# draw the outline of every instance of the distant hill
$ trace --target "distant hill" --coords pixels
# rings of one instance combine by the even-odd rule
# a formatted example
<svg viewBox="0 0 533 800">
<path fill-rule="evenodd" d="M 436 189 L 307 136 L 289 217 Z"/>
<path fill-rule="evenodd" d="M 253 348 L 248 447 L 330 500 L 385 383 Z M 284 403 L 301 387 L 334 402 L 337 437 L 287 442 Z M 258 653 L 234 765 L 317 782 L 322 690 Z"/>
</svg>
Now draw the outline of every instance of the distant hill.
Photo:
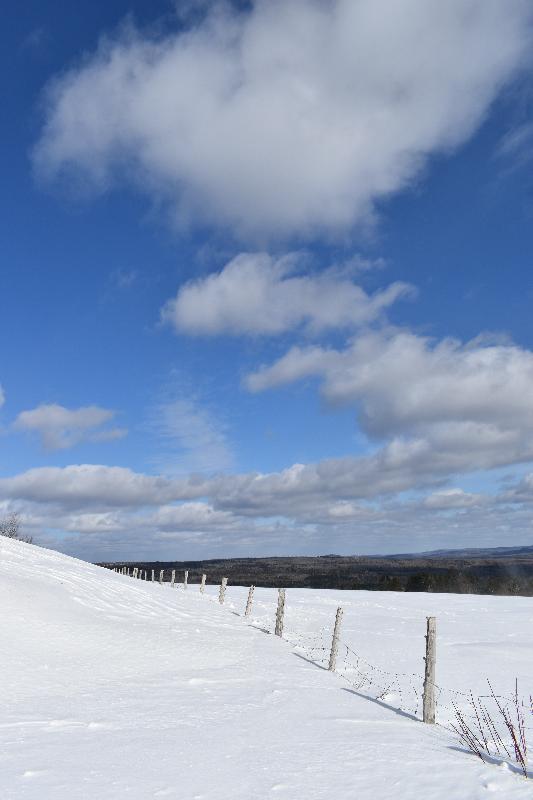
<svg viewBox="0 0 533 800">
<path fill-rule="evenodd" d="M 424 551 L 416 553 L 409 553 L 393 554 L 382 556 L 373 556 L 376 558 L 392 558 L 396 559 L 415 558 L 457 558 L 461 559 L 468 558 L 507 558 L 520 556 L 533 557 L 533 545 L 529 546 L 502 547 L 488 548 L 469 548 L 459 549 Z"/>
</svg>

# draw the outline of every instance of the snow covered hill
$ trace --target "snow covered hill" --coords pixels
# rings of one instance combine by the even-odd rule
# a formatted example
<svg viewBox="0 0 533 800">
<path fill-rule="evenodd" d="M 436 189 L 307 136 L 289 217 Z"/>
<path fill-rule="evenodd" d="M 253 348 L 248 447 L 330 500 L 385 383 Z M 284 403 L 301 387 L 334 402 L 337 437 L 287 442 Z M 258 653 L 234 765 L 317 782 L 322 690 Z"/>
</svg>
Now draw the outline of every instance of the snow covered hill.
<svg viewBox="0 0 533 800">
<path fill-rule="evenodd" d="M 253 616 L 247 621 L 242 617 L 247 588 L 228 587 L 226 605 L 219 606 L 214 585 L 202 596 L 195 586 L 173 588 L 137 581 L 34 546 L 3 539 L 0 543 L 0 624 L 2 716 L 0 722 L 0 782 L 2 799 L 77 800 L 180 798 L 191 800 L 261 800 L 265 798 L 359 800 L 467 800 L 494 796 L 511 800 L 533 797 L 533 783 L 505 764 L 486 765 L 465 751 L 443 726 L 426 726 L 413 718 L 422 663 L 426 615 L 437 615 L 438 643 L 437 680 L 444 688 L 440 697 L 439 720 L 446 723 L 454 696 L 447 689 L 485 691 L 487 676 L 498 691 L 509 693 L 517 676 L 526 694 L 533 688 L 533 599 L 466 596 L 296 590 L 287 593 L 286 642 L 261 630 L 272 629 L 276 592 L 257 589 Z M 330 638 L 336 605 L 344 607 L 342 676 L 333 675 L 310 661 L 321 658 Z M 379 692 L 369 683 L 353 688 L 359 675 L 374 675 Z M 382 666 L 384 673 L 373 672 L 369 664 Z M 364 658 L 355 671 L 356 652 Z M 395 680 L 385 676 L 402 672 Z"/>
</svg>

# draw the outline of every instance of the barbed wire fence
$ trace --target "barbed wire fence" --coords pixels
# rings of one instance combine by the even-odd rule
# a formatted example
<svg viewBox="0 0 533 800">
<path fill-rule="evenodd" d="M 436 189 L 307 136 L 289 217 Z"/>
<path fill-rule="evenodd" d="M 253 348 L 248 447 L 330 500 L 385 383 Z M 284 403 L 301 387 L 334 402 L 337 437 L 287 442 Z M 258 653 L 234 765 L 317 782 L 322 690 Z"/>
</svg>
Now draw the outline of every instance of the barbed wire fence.
<svg viewBox="0 0 533 800">
<path fill-rule="evenodd" d="M 428 633 L 426 637 L 426 674 L 411 672 L 394 672 L 369 661 L 339 636 L 342 608 L 338 608 L 335 625 L 324 625 L 315 632 L 302 633 L 284 628 L 285 590 L 280 588 L 276 611 L 267 625 L 252 614 L 252 606 L 255 587 L 251 585 L 243 616 L 250 626 L 278 636 L 290 644 L 296 654 L 319 667 L 332 672 L 347 683 L 353 691 L 414 719 L 435 722 L 453 733 L 471 751 L 484 760 L 484 756 L 499 758 L 518 765 L 525 777 L 531 776 L 528 766 L 527 737 L 533 735 L 533 724 L 528 724 L 526 720 L 533 722 L 533 700 L 530 696 L 528 703 L 518 697 L 518 685 L 514 694 L 495 694 L 488 679 L 489 692 L 482 694 L 450 688 L 436 682 L 434 678 L 434 662 L 428 678 L 428 659 L 435 659 L 428 644 L 433 617 L 428 617 Z M 118 568 L 110 566 L 114 571 L 127 576 L 148 581 L 156 581 L 154 572 L 126 567 Z M 205 594 L 212 602 L 224 604 L 228 578 L 222 578 L 217 598 Z M 165 581 L 164 570 L 160 570 L 157 582 L 162 585 L 177 586 L 174 571 L 171 580 Z M 206 576 L 203 574 L 199 592 L 204 593 Z M 434 716 L 427 716 L 428 697 Z M 183 589 L 187 588 L 188 573 L 184 573 Z M 513 708 L 517 719 L 510 719 Z"/>
</svg>

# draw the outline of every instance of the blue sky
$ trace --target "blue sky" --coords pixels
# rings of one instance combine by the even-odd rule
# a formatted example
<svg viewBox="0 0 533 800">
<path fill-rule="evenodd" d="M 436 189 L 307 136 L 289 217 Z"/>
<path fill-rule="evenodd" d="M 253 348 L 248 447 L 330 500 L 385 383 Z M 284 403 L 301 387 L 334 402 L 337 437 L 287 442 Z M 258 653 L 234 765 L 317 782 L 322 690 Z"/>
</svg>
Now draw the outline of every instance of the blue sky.
<svg viewBox="0 0 533 800">
<path fill-rule="evenodd" d="M 0 317 L 0 513 L 18 512 L 36 541 L 91 560 L 285 554 L 402 552 L 436 548 L 530 543 L 533 490 L 533 356 L 531 255 L 533 242 L 533 104 L 531 58 L 533 11 L 529 2 L 455 0 L 446 5 L 410 0 L 398 3 L 307 0 L 248 4 L 116 2 L 73 8 L 54 2 L 7 10 L 1 50 L 4 109 L 1 132 L 2 310 Z"/>
</svg>

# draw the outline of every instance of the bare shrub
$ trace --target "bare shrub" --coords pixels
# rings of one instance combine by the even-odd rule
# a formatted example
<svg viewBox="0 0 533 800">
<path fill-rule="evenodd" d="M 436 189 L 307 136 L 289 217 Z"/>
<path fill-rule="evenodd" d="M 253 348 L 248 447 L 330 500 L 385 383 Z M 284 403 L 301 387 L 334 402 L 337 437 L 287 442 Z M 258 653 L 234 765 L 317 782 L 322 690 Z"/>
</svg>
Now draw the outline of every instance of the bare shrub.
<svg viewBox="0 0 533 800">
<path fill-rule="evenodd" d="M 33 537 L 24 535 L 21 533 L 20 526 L 21 524 L 20 519 L 20 515 L 16 513 L 12 513 L 0 520 L 0 536 L 3 536 L 7 538 L 16 539 L 28 543 L 32 543 Z"/>
<path fill-rule="evenodd" d="M 496 695 L 489 681 L 488 682 L 491 694 L 489 699 L 494 701 L 494 713 L 490 713 L 485 702 L 471 694 L 469 705 L 471 713 L 461 710 L 454 703 L 455 723 L 451 723 L 451 727 L 468 748 L 483 761 L 487 761 L 497 756 L 516 762 L 527 779 L 528 775 L 528 753 L 525 718 L 527 714 L 533 714 L 533 698 L 529 697 L 529 706 L 519 698 L 517 681 L 515 681 L 515 691 L 510 699 L 504 700 Z"/>
</svg>

